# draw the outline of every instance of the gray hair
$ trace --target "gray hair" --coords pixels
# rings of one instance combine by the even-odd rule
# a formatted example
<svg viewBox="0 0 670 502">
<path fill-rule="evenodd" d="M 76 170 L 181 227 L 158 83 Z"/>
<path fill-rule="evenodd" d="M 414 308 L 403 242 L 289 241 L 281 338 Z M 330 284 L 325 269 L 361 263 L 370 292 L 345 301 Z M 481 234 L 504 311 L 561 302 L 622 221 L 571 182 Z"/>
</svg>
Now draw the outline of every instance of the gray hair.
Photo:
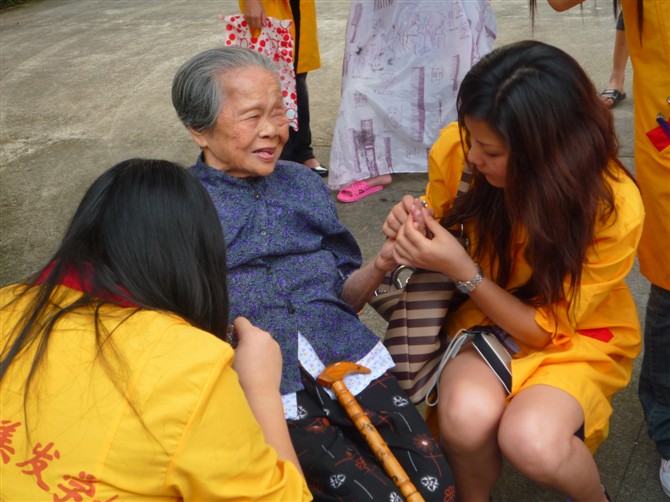
<svg viewBox="0 0 670 502">
<path fill-rule="evenodd" d="M 264 69 L 277 76 L 277 67 L 271 60 L 257 52 L 238 47 L 231 47 L 227 46 L 204 51 L 195 56 L 182 65 L 174 76 L 172 87 L 172 102 L 181 122 L 187 127 L 199 132 L 206 131 L 213 128 L 222 109 L 225 96 L 222 96 L 221 88 L 225 81 L 226 74 L 246 68 L 253 67 Z"/>
</svg>

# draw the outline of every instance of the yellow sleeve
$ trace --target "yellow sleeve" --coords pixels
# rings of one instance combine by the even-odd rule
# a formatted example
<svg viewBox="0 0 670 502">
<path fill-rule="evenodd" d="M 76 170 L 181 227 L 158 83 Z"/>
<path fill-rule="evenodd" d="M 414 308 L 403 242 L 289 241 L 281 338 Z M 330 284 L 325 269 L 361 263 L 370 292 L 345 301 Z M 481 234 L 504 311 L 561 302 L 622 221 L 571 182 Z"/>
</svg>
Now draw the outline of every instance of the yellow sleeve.
<svg viewBox="0 0 670 502">
<path fill-rule="evenodd" d="M 619 182 L 612 183 L 615 195 L 616 212 L 607 223 L 597 223 L 594 240 L 588 250 L 582 272 L 581 284 L 573 310 L 568 311 L 567 302 L 561 302 L 553 313 L 551 308 L 538 308 L 534 319 L 546 332 L 554 333 L 553 344 L 564 344 L 578 328 L 613 328 L 624 325 L 632 327 L 636 323 L 637 317 L 633 311 L 630 319 L 624 319 L 623 311 L 635 308 L 624 280 L 633 266 L 644 220 L 644 210 L 639 192 L 633 181 L 622 174 Z"/>
<path fill-rule="evenodd" d="M 189 422 L 176 450 L 166 480 L 168 484 L 174 486 L 184 500 L 227 500 L 282 501 L 311 501 L 312 497 L 302 476 L 293 464 L 279 459 L 275 450 L 265 442 L 264 436 L 249 407 L 232 366 L 232 349 L 229 356 L 213 369 L 197 401 Z"/>
<path fill-rule="evenodd" d="M 454 122 L 442 129 L 437 140 L 431 148 L 428 161 L 428 173 L 429 179 L 425 194 L 423 198 L 434 212 L 437 220 L 441 219 L 444 214 L 444 210 L 448 203 L 455 198 L 460 180 L 465 160 L 461 143 L 458 124 Z"/>
</svg>

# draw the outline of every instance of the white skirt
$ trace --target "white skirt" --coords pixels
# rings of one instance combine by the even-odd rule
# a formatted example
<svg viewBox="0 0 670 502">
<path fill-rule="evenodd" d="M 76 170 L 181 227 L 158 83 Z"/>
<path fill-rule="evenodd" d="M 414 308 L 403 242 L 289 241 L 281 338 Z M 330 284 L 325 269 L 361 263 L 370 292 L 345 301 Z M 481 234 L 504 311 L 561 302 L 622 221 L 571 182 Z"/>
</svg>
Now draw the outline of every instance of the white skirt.
<svg viewBox="0 0 670 502">
<path fill-rule="evenodd" d="M 443 127 L 456 119 L 456 98 L 460 83 L 472 65 L 491 50 L 496 36 L 496 24 L 489 0 L 438 0 L 434 1 L 380 0 L 355 0 L 351 2 L 346 32 L 342 77 L 342 94 L 330 155 L 328 185 L 333 189 L 339 189 L 353 182 L 384 174 L 416 172 L 427 172 L 428 152 Z"/>
</svg>

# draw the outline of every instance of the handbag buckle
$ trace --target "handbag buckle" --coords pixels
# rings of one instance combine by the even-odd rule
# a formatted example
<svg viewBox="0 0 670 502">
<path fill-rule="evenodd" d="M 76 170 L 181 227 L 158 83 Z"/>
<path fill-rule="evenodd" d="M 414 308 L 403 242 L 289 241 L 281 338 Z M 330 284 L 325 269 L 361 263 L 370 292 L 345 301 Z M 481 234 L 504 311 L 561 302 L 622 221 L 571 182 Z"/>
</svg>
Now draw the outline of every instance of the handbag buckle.
<svg viewBox="0 0 670 502">
<path fill-rule="evenodd" d="M 393 285 L 398 289 L 404 289 L 415 270 L 415 268 L 410 266 L 400 265 L 394 269 L 391 275 L 391 280 Z"/>
</svg>

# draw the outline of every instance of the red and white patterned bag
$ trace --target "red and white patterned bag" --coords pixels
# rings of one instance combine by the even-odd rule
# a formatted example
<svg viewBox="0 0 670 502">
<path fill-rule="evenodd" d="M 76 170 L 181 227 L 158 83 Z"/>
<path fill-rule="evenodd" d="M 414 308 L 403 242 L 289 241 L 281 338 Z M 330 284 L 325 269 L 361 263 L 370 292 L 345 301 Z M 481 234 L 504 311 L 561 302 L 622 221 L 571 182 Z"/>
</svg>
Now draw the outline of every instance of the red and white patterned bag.
<svg viewBox="0 0 670 502">
<path fill-rule="evenodd" d="M 237 46 L 257 51 L 267 56 L 274 61 L 278 68 L 283 99 L 286 110 L 286 115 L 292 128 L 298 131 L 298 124 L 294 62 L 293 56 L 294 52 L 294 43 L 290 30 L 292 20 L 280 20 L 270 17 L 266 17 L 266 24 L 257 37 L 253 36 L 243 15 L 237 15 L 221 16 L 221 20 L 225 23 L 225 46 Z"/>
</svg>

